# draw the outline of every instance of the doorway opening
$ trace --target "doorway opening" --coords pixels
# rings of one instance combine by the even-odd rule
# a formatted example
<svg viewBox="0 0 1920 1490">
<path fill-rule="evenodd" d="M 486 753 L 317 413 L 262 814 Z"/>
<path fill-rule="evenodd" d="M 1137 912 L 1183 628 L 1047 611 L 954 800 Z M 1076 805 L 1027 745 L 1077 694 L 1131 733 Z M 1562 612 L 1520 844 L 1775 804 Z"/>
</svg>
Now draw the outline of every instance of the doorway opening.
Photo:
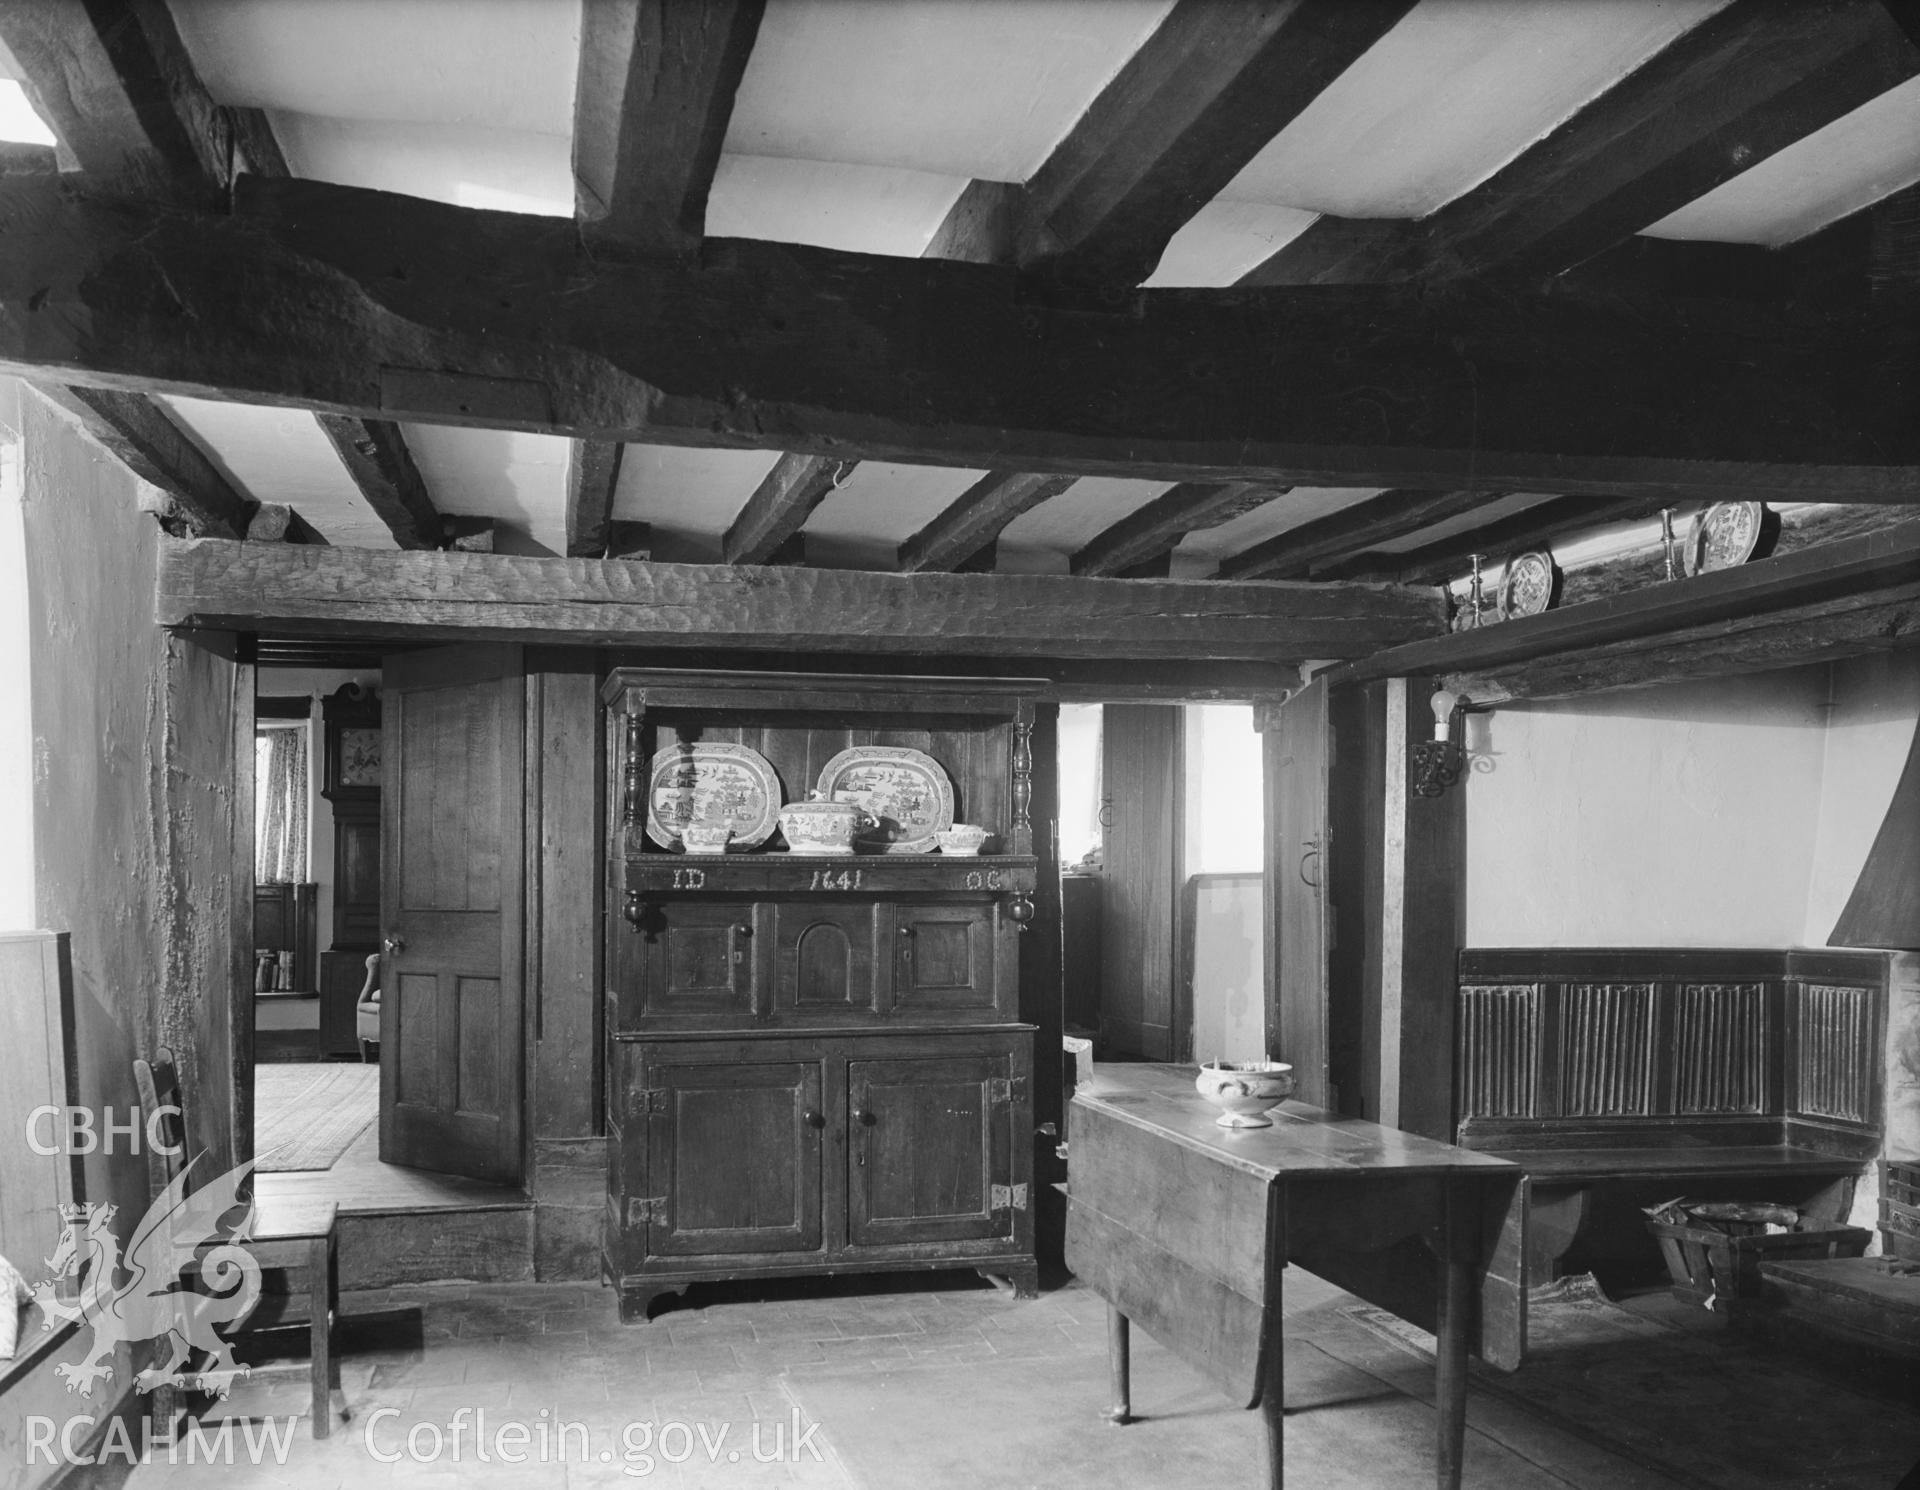
<svg viewBox="0 0 1920 1490">
<path fill-rule="evenodd" d="M 1064 1018 L 1067 1035 L 1092 1040 L 1095 1059 L 1174 1061 L 1260 1058 L 1268 1052 L 1262 756 L 1250 705 L 1062 705 L 1059 725 L 1060 849 L 1063 868 Z"/>
</svg>

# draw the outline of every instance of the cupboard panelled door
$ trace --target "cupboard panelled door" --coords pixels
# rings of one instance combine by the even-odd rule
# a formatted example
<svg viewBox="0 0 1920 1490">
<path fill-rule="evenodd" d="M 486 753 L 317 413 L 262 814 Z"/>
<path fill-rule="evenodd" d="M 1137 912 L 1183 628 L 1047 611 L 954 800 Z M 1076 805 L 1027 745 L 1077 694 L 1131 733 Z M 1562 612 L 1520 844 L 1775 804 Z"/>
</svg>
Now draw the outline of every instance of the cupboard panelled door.
<svg viewBox="0 0 1920 1490">
<path fill-rule="evenodd" d="M 759 912 L 752 903 L 677 903 L 663 909 L 660 925 L 644 941 L 645 968 L 640 1016 L 672 1020 L 676 1017 L 707 1020 L 719 1015 L 723 1023 L 749 1022 L 756 1011 L 757 961 L 755 952 Z"/>
<path fill-rule="evenodd" d="M 991 906 L 929 906 L 899 905 L 892 909 L 894 956 L 894 1003 L 899 1010 L 990 1010 L 996 1001 L 994 910 Z"/>
<path fill-rule="evenodd" d="M 522 1125 L 522 896 L 524 764 L 524 683 L 518 647 L 464 646 L 387 657 L 383 669 L 384 716 L 381 1016 L 380 1155 L 387 1162 L 506 1182 L 519 1181 Z"/>
<path fill-rule="evenodd" d="M 651 1067 L 652 1089 L 643 1096 L 649 1107 L 649 1254 L 659 1256 L 815 1251 L 822 1246 L 821 1152 L 827 1122 L 822 1102 L 822 1067 L 818 1061 L 751 1061 L 743 1050 L 705 1058 L 690 1051 Z"/>
<path fill-rule="evenodd" d="M 1011 1197 L 1005 1194 L 1011 1175 L 1010 1100 L 1005 1092 L 1011 1065 L 1006 1055 L 990 1054 L 849 1061 L 849 1241 L 855 1245 L 947 1241 L 1012 1235 Z"/>
<path fill-rule="evenodd" d="M 1114 1055 L 1134 1055 L 1157 1061 L 1174 1060 L 1180 1043 L 1175 1030 L 1176 922 L 1181 865 L 1184 710 L 1174 706 L 1110 705 L 1103 710 L 1102 813 L 1105 868 L 1101 905 L 1102 979 L 1099 1024 L 1103 1045 Z"/>
</svg>

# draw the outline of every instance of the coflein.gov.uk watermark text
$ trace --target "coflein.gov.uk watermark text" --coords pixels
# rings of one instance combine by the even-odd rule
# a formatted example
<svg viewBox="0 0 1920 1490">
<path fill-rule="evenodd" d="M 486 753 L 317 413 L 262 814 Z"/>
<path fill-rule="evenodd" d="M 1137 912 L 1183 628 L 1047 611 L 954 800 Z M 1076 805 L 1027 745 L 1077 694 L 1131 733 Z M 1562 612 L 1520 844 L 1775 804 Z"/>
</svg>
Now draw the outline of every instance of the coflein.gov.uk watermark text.
<svg viewBox="0 0 1920 1490">
<path fill-rule="evenodd" d="M 532 1420 L 489 1421 L 485 1409 L 459 1408 L 444 1422 L 399 1423 L 399 1408 L 377 1407 L 365 1420 L 362 1442 L 369 1457 L 381 1463 L 521 1465 L 531 1463 L 617 1464 L 628 1477 L 645 1478 L 665 1464 L 676 1466 L 694 1460 L 714 1466 L 824 1460 L 814 1439 L 819 1423 L 804 1423 L 797 1407 L 786 1421 L 756 1419 L 741 1433 L 732 1422 L 636 1421 L 597 1437 L 586 1422 L 558 1420 L 545 1408 Z M 301 1421 L 298 1416 L 249 1418 L 206 1424 L 187 1417 L 171 1435 L 151 1421 L 110 1417 L 97 1443 L 92 1441 L 100 1420 L 89 1414 L 61 1419 L 35 1415 L 26 1419 L 27 1464 L 72 1465 L 286 1464 Z"/>
</svg>

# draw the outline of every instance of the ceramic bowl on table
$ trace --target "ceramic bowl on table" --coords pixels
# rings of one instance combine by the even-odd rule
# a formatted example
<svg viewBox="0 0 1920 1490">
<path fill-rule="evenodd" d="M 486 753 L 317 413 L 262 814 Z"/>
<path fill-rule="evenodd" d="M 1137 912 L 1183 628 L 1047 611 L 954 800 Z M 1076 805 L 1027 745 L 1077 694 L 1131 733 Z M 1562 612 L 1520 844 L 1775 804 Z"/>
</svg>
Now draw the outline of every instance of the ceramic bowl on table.
<svg viewBox="0 0 1920 1490">
<path fill-rule="evenodd" d="M 982 826 L 970 824 L 955 824 L 948 828 L 937 831 L 934 836 L 942 854 L 961 856 L 975 856 L 981 853 L 991 835 Z"/>
<path fill-rule="evenodd" d="M 1214 1121 L 1226 1128 L 1256 1128 L 1272 1126 L 1272 1120 L 1264 1114 L 1293 1093 L 1296 1084 L 1290 1064 L 1263 1060 L 1243 1062 L 1203 1062 L 1195 1083 L 1200 1096 L 1223 1111 Z"/>
<path fill-rule="evenodd" d="M 779 825 L 791 853 L 809 855 L 842 855 L 855 853 L 855 837 L 862 827 L 873 822 L 868 813 L 856 803 L 821 799 L 816 794 L 811 800 L 788 804 L 779 811 Z"/>
<path fill-rule="evenodd" d="M 684 850 L 691 854 L 724 854 L 733 835 L 732 825 L 724 823 L 691 823 L 681 830 L 681 840 Z"/>
</svg>

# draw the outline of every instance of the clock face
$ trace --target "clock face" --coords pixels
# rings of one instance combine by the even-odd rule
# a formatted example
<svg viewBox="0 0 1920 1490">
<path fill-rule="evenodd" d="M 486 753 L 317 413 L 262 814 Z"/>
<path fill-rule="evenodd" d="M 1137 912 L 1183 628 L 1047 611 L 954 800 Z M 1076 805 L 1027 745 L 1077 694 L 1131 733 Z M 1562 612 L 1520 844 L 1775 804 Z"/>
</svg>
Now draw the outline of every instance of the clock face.
<svg viewBox="0 0 1920 1490">
<path fill-rule="evenodd" d="M 1757 546 L 1763 506 L 1757 502 L 1724 502 L 1715 504 L 1703 515 L 1698 553 L 1698 570 L 1702 572 L 1733 567 L 1748 561 Z"/>
<path fill-rule="evenodd" d="M 381 731 L 377 728 L 343 728 L 340 733 L 340 757 L 339 784 L 343 786 L 379 786 L 381 782 Z"/>
</svg>

